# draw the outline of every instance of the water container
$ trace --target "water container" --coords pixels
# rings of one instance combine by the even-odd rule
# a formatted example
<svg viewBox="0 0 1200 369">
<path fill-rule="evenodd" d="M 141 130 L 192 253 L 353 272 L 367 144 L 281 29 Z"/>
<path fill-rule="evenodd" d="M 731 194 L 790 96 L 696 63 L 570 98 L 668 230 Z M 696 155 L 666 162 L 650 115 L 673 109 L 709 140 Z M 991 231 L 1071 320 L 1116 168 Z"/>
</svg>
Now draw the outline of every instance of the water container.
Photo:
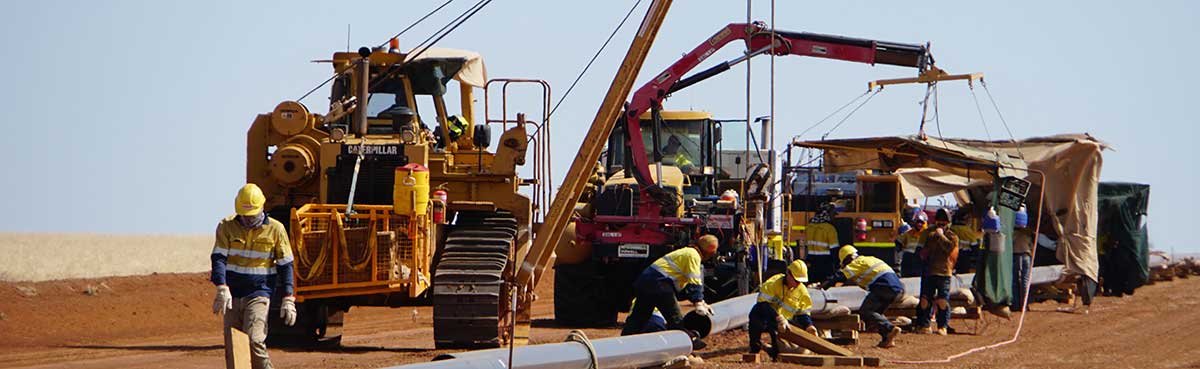
<svg viewBox="0 0 1200 369">
<path fill-rule="evenodd" d="M 394 212 L 400 215 L 412 216 L 425 214 L 428 209 L 430 199 L 429 170 L 425 166 L 418 164 L 410 164 L 396 168 L 393 201 Z"/>
</svg>

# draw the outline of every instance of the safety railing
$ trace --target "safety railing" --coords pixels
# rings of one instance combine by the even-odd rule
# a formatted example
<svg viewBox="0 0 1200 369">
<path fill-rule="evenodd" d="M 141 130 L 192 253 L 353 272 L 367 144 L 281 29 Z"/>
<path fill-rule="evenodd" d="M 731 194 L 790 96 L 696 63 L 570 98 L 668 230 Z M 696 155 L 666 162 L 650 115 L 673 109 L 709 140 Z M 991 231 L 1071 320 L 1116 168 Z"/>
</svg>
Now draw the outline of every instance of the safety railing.
<svg viewBox="0 0 1200 369">
<path fill-rule="evenodd" d="M 408 291 L 409 298 L 417 296 L 430 285 L 429 267 L 432 254 L 430 231 L 426 225 L 429 213 L 411 217 L 395 214 L 389 205 L 355 205 L 355 212 L 348 217 L 344 214 L 346 205 L 319 204 L 307 204 L 291 213 L 291 238 L 295 261 L 296 292 L 300 299 Z"/>
</svg>

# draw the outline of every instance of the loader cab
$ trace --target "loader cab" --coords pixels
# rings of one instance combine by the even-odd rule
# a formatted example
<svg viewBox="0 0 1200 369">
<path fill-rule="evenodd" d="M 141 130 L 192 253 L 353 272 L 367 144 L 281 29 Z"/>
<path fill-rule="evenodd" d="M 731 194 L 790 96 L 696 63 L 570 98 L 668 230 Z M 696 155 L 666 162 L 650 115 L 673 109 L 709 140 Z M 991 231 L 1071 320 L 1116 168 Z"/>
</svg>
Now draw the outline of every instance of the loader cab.
<svg viewBox="0 0 1200 369">
<path fill-rule="evenodd" d="M 716 178 L 714 169 L 716 165 L 716 146 L 720 139 L 718 124 L 711 117 L 711 113 L 694 111 L 661 111 L 662 120 L 660 129 L 659 148 L 663 156 L 662 166 L 674 168 L 686 177 L 682 192 L 685 200 L 716 195 Z M 608 139 L 608 154 L 604 160 L 606 172 L 614 176 L 623 176 L 623 169 L 632 162 L 626 158 L 626 135 L 624 125 L 618 124 Z M 640 117 L 642 124 L 642 140 L 647 152 L 641 154 L 652 158 L 654 145 L 653 124 L 650 112 L 645 112 Z"/>
</svg>

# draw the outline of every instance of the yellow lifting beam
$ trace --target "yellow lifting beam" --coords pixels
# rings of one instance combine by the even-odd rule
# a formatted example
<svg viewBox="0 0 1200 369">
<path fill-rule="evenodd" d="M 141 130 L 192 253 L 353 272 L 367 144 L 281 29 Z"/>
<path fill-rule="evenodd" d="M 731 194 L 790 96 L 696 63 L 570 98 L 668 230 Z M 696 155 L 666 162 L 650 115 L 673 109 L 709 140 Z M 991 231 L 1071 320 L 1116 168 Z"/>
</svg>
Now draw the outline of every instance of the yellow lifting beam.
<svg viewBox="0 0 1200 369">
<path fill-rule="evenodd" d="M 912 78 L 882 79 L 868 82 L 868 91 L 890 85 L 922 83 L 933 83 L 942 81 L 959 80 L 966 80 L 969 86 L 973 87 L 973 83 L 977 80 L 982 81 L 984 76 L 983 73 L 958 74 L 954 75 L 949 74 L 943 70 L 936 67 L 932 67 L 928 70 L 921 73 L 918 77 Z"/>
</svg>

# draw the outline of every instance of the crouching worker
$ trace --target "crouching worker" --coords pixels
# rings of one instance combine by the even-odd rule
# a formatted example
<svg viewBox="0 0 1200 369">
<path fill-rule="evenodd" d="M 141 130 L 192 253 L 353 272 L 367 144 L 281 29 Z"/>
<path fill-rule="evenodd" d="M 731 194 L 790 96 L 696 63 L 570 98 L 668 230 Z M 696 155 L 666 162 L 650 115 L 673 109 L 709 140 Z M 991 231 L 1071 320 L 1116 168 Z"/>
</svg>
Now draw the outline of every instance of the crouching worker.
<svg viewBox="0 0 1200 369">
<path fill-rule="evenodd" d="M 640 333 L 653 333 L 667 330 L 665 319 L 657 308 L 655 308 L 647 322 L 641 329 Z M 636 298 L 631 302 L 631 306 L 636 305 Z"/>
<path fill-rule="evenodd" d="M 808 311 L 813 306 L 805 284 L 808 280 L 807 266 L 803 260 L 796 260 L 789 265 L 784 274 L 778 274 L 770 278 L 760 286 L 757 301 L 749 313 L 749 341 L 750 353 L 757 354 L 761 348 L 760 338 L 764 332 L 769 334 L 772 346 L 766 351 L 773 360 L 778 356 L 780 345 L 777 333 L 793 325 L 815 334 L 816 331 Z"/>
<path fill-rule="evenodd" d="M 246 333 L 250 340 L 251 367 L 255 369 L 272 368 L 266 345 L 268 311 L 273 295 L 283 295 L 279 311 L 285 325 L 292 326 L 296 320 L 295 298 L 293 294 L 293 256 L 288 241 L 288 235 L 282 223 L 266 216 L 263 210 L 266 199 L 260 188 L 253 183 L 243 186 L 235 200 L 236 215 L 224 218 L 217 227 L 214 246 L 211 256 L 211 280 L 217 289 L 212 312 L 224 315 L 225 350 L 227 367 L 234 367 L 230 328 L 235 328 Z"/>
<path fill-rule="evenodd" d="M 875 257 L 858 255 L 854 246 L 846 245 L 840 248 L 839 255 L 843 268 L 820 286 L 823 289 L 827 289 L 840 282 L 853 283 L 868 292 L 859 309 L 860 314 L 866 321 L 868 325 L 874 325 L 882 338 L 879 347 L 888 348 L 895 346 L 894 340 L 902 330 L 889 322 L 884 313 L 890 305 L 904 295 L 904 288 L 895 272 L 883 261 Z"/>
<path fill-rule="evenodd" d="M 700 262 L 710 259 L 717 253 L 718 239 L 710 234 L 698 238 L 697 244 L 670 252 L 657 260 L 637 277 L 633 285 L 636 300 L 623 326 L 622 335 L 640 334 L 651 318 L 656 307 L 665 320 L 667 329 L 685 330 L 682 324 L 683 320 L 676 296 L 682 296 L 693 303 L 695 312 L 707 316 L 712 314 L 711 308 L 703 301 L 703 270 Z M 704 343 L 696 338 L 694 346 L 703 347 Z M 688 332 L 695 338 L 695 332 Z"/>
</svg>

